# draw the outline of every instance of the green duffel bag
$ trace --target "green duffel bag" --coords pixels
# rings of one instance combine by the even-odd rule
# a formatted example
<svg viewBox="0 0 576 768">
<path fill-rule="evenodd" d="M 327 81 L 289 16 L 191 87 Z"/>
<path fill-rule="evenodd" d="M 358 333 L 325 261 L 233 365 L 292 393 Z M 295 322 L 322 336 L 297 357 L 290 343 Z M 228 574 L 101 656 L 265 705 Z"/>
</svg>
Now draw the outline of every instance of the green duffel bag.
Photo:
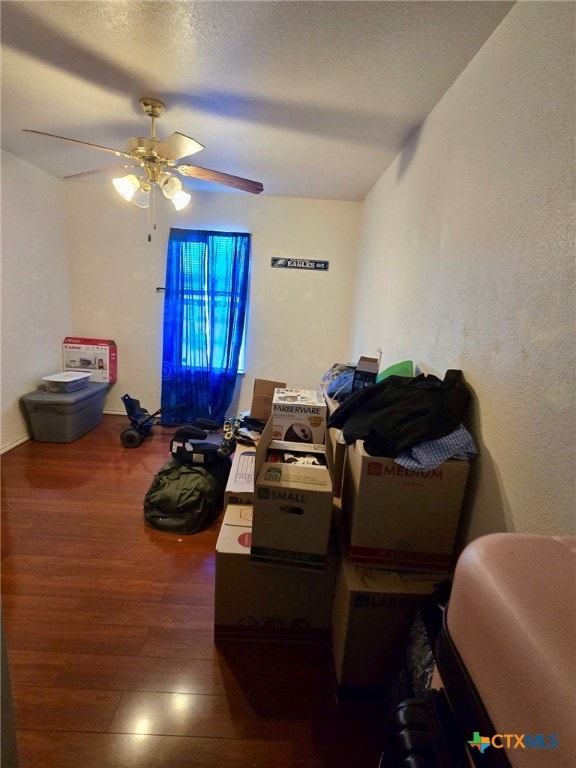
<svg viewBox="0 0 576 768">
<path fill-rule="evenodd" d="M 183 463 L 173 459 L 165 464 L 156 474 L 144 498 L 144 516 L 147 524 L 156 529 L 181 534 L 193 534 L 210 526 L 216 519 L 222 508 L 224 486 L 215 476 L 201 465 Z"/>
</svg>

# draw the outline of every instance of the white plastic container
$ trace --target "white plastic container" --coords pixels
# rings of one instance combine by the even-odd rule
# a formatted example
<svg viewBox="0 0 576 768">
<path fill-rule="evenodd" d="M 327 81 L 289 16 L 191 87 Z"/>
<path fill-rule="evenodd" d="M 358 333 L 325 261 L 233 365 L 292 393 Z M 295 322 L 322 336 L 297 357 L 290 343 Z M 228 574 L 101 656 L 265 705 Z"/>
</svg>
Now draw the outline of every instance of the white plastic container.
<svg viewBox="0 0 576 768">
<path fill-rule="evenodd" d="M 45 383 L 46 390 L 51 393 L 67 394 L 73 392 L 86 388 L 91 374 L 87 372 L 76 372 L 66 371 L 48 376 L 42 378 Z"/>
</svg>

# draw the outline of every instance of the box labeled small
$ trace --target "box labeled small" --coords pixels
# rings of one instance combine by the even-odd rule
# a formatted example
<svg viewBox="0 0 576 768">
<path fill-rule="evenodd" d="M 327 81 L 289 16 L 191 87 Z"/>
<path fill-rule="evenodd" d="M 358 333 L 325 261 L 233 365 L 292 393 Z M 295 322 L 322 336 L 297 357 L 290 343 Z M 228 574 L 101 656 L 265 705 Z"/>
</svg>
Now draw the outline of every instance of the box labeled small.
<svg viewBox="0 0 576 768">
<path fill-rule="evenodd" d="M 256 562 L 287 566 L 308 570 L 323 570 L 326 566 L 332 516 L 333 496 L 331 478 L 327 467 L 323 467 L 264 462 L 259 468 L 256 483 L 251 551 L 251 559 Z"/>
</svg>

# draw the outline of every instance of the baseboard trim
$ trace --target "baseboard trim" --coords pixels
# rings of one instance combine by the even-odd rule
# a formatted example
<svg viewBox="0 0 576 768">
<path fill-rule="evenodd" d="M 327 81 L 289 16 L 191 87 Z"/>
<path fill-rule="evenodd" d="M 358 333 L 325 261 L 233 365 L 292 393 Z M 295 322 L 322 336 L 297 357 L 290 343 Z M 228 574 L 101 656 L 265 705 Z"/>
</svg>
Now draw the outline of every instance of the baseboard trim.
<svg viewBox="0 0 576 768">
<path fill-rule="evenodd" d="M 22 437 L 1 448 L 0 451 L 0 455 L 5 453 L 23 443 L 31 439 L 29 435 L 26 435 Z"/>
</svg>

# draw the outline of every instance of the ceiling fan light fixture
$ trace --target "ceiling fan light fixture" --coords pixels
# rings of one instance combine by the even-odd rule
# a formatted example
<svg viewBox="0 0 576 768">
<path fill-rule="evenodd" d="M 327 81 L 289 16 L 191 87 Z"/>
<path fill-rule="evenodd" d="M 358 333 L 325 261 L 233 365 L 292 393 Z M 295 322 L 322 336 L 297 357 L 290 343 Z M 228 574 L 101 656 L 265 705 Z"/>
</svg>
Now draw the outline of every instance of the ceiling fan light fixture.
<svg viewBox="0 0 576 768">
<path fill-rule="evenodd" d="M 145 177 L 141 177 L 138 181 L 139 185 L 137 190 L 133 193 L 132 201 L 135 205 L 141 208 L 146 208 L 149 206 L 150 194 L 152 188 L 152 184 Z"/>
<path fill-rule="evenodd" d="M 175 195 L 171 200 L 176 210 L 179 211 L 183 209 L 187 206 L 191 199 L 191 195 L 182 190 Z"/>
<path fill-rule="evenodd" d="M 160 175 L 158 182 L 162 190 L 163 194 L 166 198 L 171 200 L 175 198 L 178 194 L 182 192 L 182 182 L 177 178 L 168 173 L 164 173 Z"/>
<path fill-rule="evenodd" d="M 132 201 L 135 205 L 141 208 L 147 208 L 149 205 L 150 191 L 142 188 L 139 188 L 134 194 Z"/>
<path fill-rule="evenodd" d="M 140 180 L 133 174 L 129 174 L 125 176 L 116 178 L 113 179 L 113 184 L 116 190 L 121 197 L 128 202 L 132 201 L 135 193 L 140 188 Z"/>
</svg>

